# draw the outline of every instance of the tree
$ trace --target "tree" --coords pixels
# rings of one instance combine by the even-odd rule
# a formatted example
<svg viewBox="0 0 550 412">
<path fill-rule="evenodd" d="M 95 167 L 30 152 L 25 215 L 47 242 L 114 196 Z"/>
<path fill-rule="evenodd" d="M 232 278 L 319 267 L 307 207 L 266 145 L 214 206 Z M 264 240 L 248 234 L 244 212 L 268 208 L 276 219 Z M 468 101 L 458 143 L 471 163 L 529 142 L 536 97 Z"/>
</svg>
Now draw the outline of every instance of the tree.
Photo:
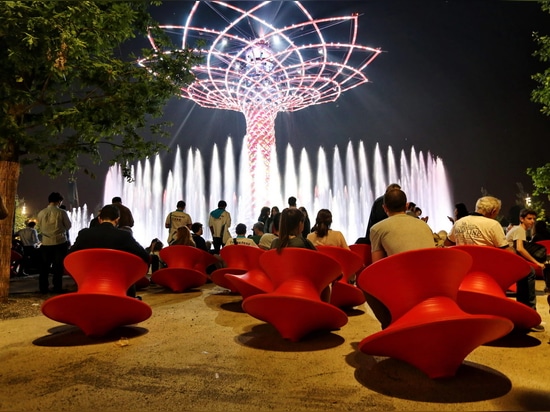
<svg viewBox="0 0 550 412">
<path fill-rule="evenodd" d="M 0 301 L 7 299 L 9 287 L 9 261 L 15 200 L 20 169 L 24 164 L 36 164 L 41 171 L 54 177 L 83 168 L 91 162 L 100 163 L 105 156 L 112 163 L 127 165 L 132 161 L 154 155 L 164 147 L 156 138 L 164 134 L 166 125 L 158 120 L 168 99 L 178 94 L 178 88 L 194 79 L 191 68 L 202 59 L 190 49 L 176 50 L 147 11 L 153 5 L 160 5 L 159 1 L 7 1 L 0 4 L 0 192 L 11 214 L 0 223 Z M 132 39 L 144 36 L 152 30 L 156 39 L 161 38 L 163 49 L 172 51 L 169 55 L 156 56 L 150 47 L 140 51 L 151 62 L 146 70 L 135 63 L 136 59 L 132 54 L 124 55 L 123 50 Z"/>
<path fill-rule="evenodd" d="M 550 117 L 550 66 L 541 73 L 534 74 L 532 78 L 539 84 L 531 94 L 531 100 L 542 105 L 541 112 Z M 550 201 L 550 162 L 545 165 L 537 168 L 531 168 L 527 169 L 527 174 L 532 178 L 535 189 L 533 195 L 547 195 Z M 542 62 L 548 63 L 550 60 L 550 36 L 546 35 L 541 35 L 535 32 L 534 37 L 539 48 L 534 54 Z M 539 0 L 541 7 L 544 12 L 550 13 L 550 0 Z"/>
</svg>

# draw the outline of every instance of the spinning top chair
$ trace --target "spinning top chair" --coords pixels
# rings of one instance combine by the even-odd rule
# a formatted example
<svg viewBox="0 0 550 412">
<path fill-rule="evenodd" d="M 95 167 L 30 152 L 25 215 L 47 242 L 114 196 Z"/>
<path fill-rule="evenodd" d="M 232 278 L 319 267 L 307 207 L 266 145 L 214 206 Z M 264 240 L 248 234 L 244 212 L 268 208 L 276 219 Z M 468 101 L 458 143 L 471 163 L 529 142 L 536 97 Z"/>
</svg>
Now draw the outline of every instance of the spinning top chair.
<svg viewBox="0 0 550 412">
<path fill-rule="evenodd" d="M 472 259 L 469 254 L 460 250 L 436 248 L 430 248 L 405 252 L 390 256 L 374 263 L 362 271 L 358 279 L 359 287 L 377 298 L 387 306 L 392 316 L 392 321 L 387 328 L 367 337 L 360 342 L 359 349 L 363 352 L 371 355 L 392 357 L 406 362 L 418 368 L 432 378 L 449 377 L 454 375 L 466 356 L 478 346 L 501 337 L 508 333 L 513 327 L 511 320 L 491 315 L 475 315 L 466 313 L 457 305 L 456 300 L 459 285 L 471 267 Z"/>
<path fill-rule="evenodd" d="M 284 248 L 280 254 L 275 250 L 266 251 L 260 258 L 261 267 L 271 280 L 275 289 L 271 292 L 252 296 L 245 299 L 242 306 L 247 313 L 256 318 L 272 324 L 284 338 L 296 342 L 309 333 L 318 330 L 335 330 L 347 324 L 347 316 L 343 311 L 328 303 L 321 301 L 320 296 L 322 290 L 341 275 L 340 265 L 333 259 L 316 251 L 299 248 Z"/>
<path fill-rule="evenodd" d="M 372 262 L 371 249 L 371 245 L 369 244 L 351 244 L 353 245 L 349 245 L 350 250 L 357 254 L 362 258 L 363 264 L 363 269 L 369 266 Z"/>
<path fill-rule="evenodd" d="M 71 253 L 65 258 L 64 263 L 66 269 L 74 279 L 78 287 L 77 292 L 65 294 L 53 297 L 45 301 L 41 308 L 43 314 L 53 320 L 77 326 L 88 336 L 102 336 L 111 330 L 119 326 L 139 323 L 149 318 L 152 313 L 151 308 L 145 303 L 135 298 L 126 296 L 127 289 L 147 272 L 147 264 L 137 256 L 126 252 L 109 249 L 87 249 Z"/>
<path fill-rule="evenodd" d="M 219 286 L 223 287 L 230 290 L 234 293 L 239 293 L 238 289 L 226 278 L 225 274 L 241 275 L 254 268 L 259 268 L 259 258 L 264 251 L 263 249 L 253 247 L 245 245 L 237 245 L 224 246 L 220 251 L 220 255 L 226 265 L 226 267 L 214 270 L 210 276 L 212 282 Z"/>
<path fill-rule="evenodd" d="M 468 313 L 483 314 L 490 314 L 504 317 L 511 320 L 517 329 L 529 329 L 541 323 L 541 317 L 536 311 L 521 303 L 507 297 L 505 291 L 530 272 L 530 265 L 526 260 L 514 253 L 492 247 L 482 246 L 465 245 L 463 246 L 456 246 L 452 248 L 467 252 L 473 259 L 473 263 L 469 272 L 460 285 L 457 301 L 460 307 Z"/>
<path fill-rule="evenodd" d="M 206 268 L 211 265 L 217 263 L 217 259 L 212 255 L 205 251 L 191 246 L 173 245 L 161 249 L 159 253 L 161 259 L 166 263 L 167 267 L 159 269 L 151 275 L 151 279 L 154 283 L 168 288 L 175 292 L 182 292 L 186 290 L 199 287 L 205 284 L 208 278 L 206 272 Z"/>
<path fill-rule="evenodd" d="M 363 259 L 356 253 L 350 250 L 338 247 L 330 246 L 317 246 L 318 251 L 334 259 L 340 264 L 342 276 L 338 281 L 333 283 L 330 303 L 341 308 L 358 306 L 365 303 L 365 297 L 363 291 L 349 282 L 353 276 L 364 266 Z"/>
</svg>

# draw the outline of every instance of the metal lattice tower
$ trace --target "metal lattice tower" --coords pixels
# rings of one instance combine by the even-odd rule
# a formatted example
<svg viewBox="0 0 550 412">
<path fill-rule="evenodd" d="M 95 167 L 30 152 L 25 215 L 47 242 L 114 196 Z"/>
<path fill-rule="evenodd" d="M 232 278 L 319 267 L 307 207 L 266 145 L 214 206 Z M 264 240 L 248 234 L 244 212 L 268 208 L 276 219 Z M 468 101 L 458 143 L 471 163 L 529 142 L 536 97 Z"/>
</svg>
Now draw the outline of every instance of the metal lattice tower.
<svg viewBox="0 0 550 412">
<path fill-rule="evenodd" d="M 359 14 L 355 13 L 349 16 L 321 18 L 315 19 L 300 2 L 266 2 L 256 3 L 248 11 L 238 7 L 234 3 L 217 1 L 195 1 L 184 25 L 159 26 L 168 34 L 181 40 L 181 48 L 189 48 L 199 39 L 206 40 L 206 47 L 202 50 L 195 50 L 205 56 L 205 63 L 192 68 L 196 81 L 181 89 L 181 95 L 206 108 L 233 110 L 244 114 L 247 126 L 246 137 L 252 186 L 252 208 L 256 200 L 260 201 L 257 191 L 269 181 L 269 167 L 275 143 L 275 120 L 278 113 L 295 111 L 314 105 L 336 101 L 342 93 L 367 82 L 366 67 L 380 54 L 382 50 L 357 44 Z M 293 20 L 299 15 L 299 22 L 282 27 L 276 27 L 267 16 L 274 7 L 279 15 L 285 9 L 291 9 Z M 331 42 L 326 39 L 325 31 L 343 24 L 349 26 L 346 42 Z M 165 52 L 157 48 L 154 37 L 148 36 L 152 46 L 160 55 Z M 265 173 L 260 173 L 262 182 L 255 182 L 259 166 L 265 168 Z M 216 28 L 203 27 L 205 21 Z M 140 60 L 140 64 L 146 66 L 148 61 Z"/>
</svg>

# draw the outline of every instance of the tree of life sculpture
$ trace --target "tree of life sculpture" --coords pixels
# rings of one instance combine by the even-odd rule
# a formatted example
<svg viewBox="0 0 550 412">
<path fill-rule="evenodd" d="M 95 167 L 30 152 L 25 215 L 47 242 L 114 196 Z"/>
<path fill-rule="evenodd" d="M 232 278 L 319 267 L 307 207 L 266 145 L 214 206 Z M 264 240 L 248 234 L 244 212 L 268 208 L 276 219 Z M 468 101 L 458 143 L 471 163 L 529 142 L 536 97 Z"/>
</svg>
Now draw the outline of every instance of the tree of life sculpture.
<svg viewBox="0 0 550 412">
<path fill-rule="evenodd" d="M 213 1 L 209 2 L 195 1 L 184 25 L 159 26 L 170 36 L 178 36 L 182 48 L 188 48 L 199 39 L 203 39 L 206 45 L 199 52 L 205 56 L 205 63 L 192 68 L 196 81 L 181 89 L 181 95 L 206 108 L 224 109 L 242 112 L 245 118 L 250 177 L 252 182 L 250 207 L 255 208 L 256 201 L 265 201 L 268 197 L 263 188 L 268 187 L 270 164 L 275 148 L 275 119 L 279 112 L 292 112 L 314 105 L 335 101 L 346 91 L 368 82 L 365 69 L 381 52 L 381 50 L 357 44 L 359 14 L 355 13 L 349 16 L 314 18 L 300 2 L 267 2 L 255 3 L 252 8 L 245 10 L 230 2 Z M 293 19 L 299 13 L 301 21 L 282 27 L 277 27 L 264 15 L 274 8 L 280 14 L 282 9 L 294 7 Z M 347 42 L 332 42 L 325 38 L 325 30 L 347 22 L 350 27 Z M 153 48 L 158 51 L 159 58 L 169 58 L 165 54 L 169 52 L 158 49 L 154 37 L 150 34 L 149 39 Z M 216 21 L 205 16 L 213 10 Z M 205 27 L 196 20 L 216 26 L 212 28 Z M 148 61 L 140 60 L 140 64 L 146 66 Z M 202 17 L 199 10 L 207 8 Z"/>
</svg>

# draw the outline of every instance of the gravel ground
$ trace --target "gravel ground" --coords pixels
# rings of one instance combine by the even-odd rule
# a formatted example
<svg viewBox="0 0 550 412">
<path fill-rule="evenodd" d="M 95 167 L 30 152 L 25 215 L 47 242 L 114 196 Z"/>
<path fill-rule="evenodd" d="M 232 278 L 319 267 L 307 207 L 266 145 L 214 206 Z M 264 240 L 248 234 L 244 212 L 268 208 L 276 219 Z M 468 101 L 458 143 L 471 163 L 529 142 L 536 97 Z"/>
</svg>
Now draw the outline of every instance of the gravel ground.
<svg viewBox="0 0 550 412">
<path fill-rule="evenodd" d="M 42 315 L 40 310 L 42 303 L 50 296 L 48 295 L 42 296 L 35 293 L 10 295 L 7 301 L 0 303 L 0 320 L 17 319 L 38 316 Z"/>
</svg>

